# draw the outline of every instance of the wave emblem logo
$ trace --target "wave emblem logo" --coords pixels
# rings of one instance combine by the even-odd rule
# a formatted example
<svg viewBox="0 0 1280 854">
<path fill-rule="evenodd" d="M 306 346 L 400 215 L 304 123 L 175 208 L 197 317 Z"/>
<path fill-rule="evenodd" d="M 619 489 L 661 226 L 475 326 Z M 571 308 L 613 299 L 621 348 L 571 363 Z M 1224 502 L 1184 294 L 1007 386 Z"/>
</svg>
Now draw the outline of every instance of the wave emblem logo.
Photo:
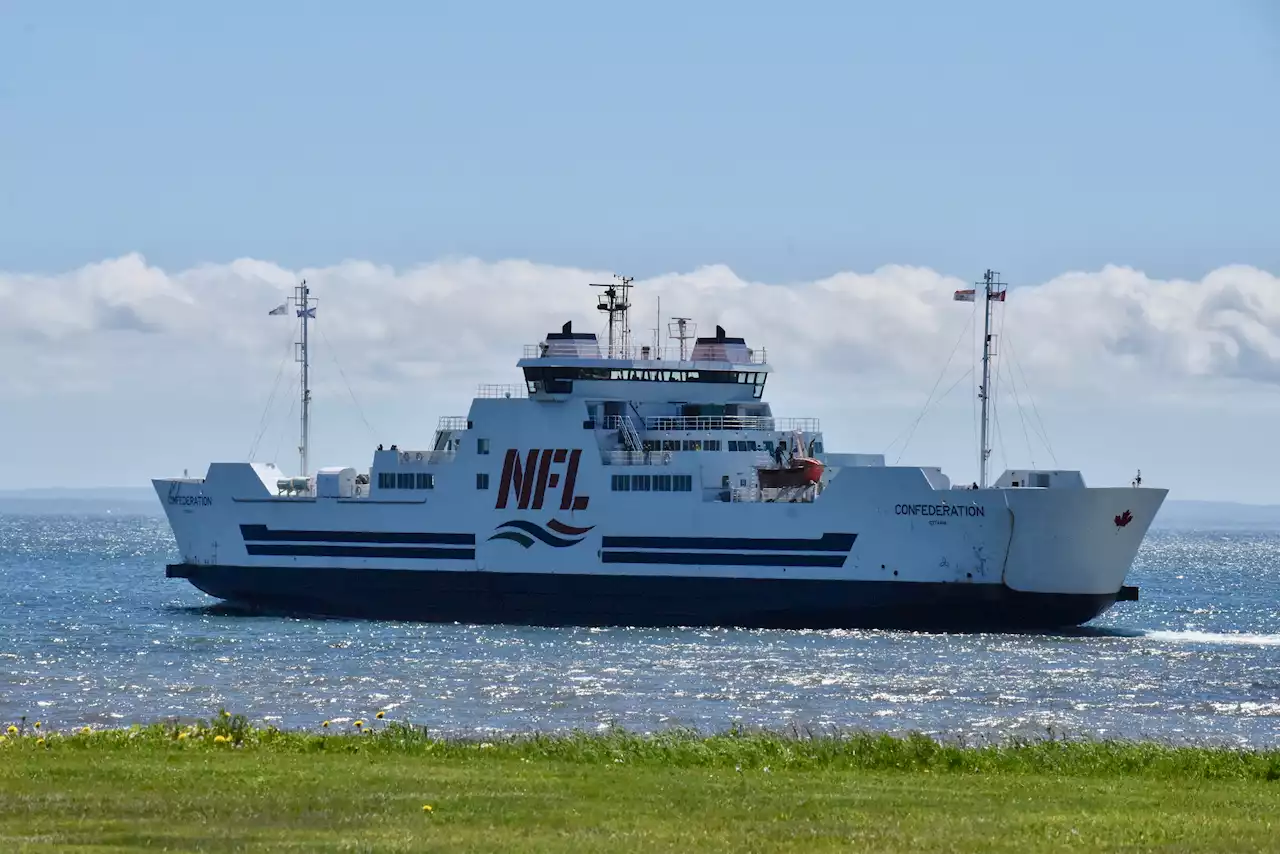
<svg viewBox="0 0 1280 854">
<path fill-rule="evenodd" d="M 594 526 L 586 527 L 571 526 L 552 519 L 544 527 L 526 520 L 512 520 L 497 526 L 496 532 L 488 540 L 508 540 L 517 543 L 527 549 L 534 544 L 535 539 L 555 548 L 566 548 L 580 543 Z"/>
<path fill-rule="evenodd" d="M 1123 513 L 1114 517 L 1114 522 L 1117 527 L 1125 527 L 1134 519 L 1130 511 L 1126 509 Z"/>
</svg>

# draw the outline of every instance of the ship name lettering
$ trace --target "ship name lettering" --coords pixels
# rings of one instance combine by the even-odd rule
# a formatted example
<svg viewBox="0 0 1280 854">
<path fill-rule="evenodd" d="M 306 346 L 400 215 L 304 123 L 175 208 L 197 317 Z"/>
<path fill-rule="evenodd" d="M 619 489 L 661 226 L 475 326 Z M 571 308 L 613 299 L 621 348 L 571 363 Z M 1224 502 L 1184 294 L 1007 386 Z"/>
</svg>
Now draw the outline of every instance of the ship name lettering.
<svg viewBox="0 0 1280 854">
<path fill-rule="evenodd" d="M 184 506 L 210 506 L 213 502 L 209 496 L 201 495 L 169 495 L 168 500 L 169 505 Z"/>
<path fill-rule="evenodd" d="M 542 510 L 549 490 L 560 489 L 559 509 L 567 511 L 585 510 L 589 503 L 589 496 L 574 494 L 582 451 L 578 449 L 529 449 L 522 458 L 518 449 L 507 449 L 499 484 L 495 509 L 505 509 L 514 497 L 515 508 L 522 510 Z"/>
<path fill-rule="evenodd" d="M 973 505 L 926 504 L 897 504 L 894 508 L 895 515 L 910 516 L 948 516 L 985 517 L 985 507 Z"/>
</svg>

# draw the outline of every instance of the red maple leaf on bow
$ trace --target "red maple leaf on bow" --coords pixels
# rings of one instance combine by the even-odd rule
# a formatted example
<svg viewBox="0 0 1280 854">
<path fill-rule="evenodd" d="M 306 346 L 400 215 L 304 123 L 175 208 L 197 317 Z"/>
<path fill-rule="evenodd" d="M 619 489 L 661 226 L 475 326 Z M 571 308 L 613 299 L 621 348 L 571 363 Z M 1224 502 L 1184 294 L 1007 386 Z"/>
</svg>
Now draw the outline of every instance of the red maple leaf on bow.
<svg viewBox="0 0 1280 854">
<path fill-rule="evenodd" d="M 1114 522 L 1117 527 L 1126 527 L 1133 519 L 1131 512 L 1126 509 L 1123 513 L 1114 517 Z"/>
</svg>

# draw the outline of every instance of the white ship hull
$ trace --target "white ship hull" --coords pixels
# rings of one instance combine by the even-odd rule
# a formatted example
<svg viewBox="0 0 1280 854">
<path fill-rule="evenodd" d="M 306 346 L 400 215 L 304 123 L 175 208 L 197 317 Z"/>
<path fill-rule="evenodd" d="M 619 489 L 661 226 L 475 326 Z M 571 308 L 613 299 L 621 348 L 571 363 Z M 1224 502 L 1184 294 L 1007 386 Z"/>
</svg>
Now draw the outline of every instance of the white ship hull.
<svg viewBox="0 0 1280 854">
<path fill-rule="evenodd" d="M 1087 622 L 1130 592 L 1123 581 L 1166 492 L 1160 488 L 1089 488 L 1075 471 L 1006 471 L 993 487 L 975 488 L 955 488 L 936 468 L 886 467 L 880 455 L 826 454 L 815 419 L 783 424 L 761 398 L 770 369 L 762 355 L 720 328 L 672 361 L 643 348 L 639 357 L 616 345 L 627 340 L 624 291 L 608 290 L 600 307 L 611 314 L 609 346 L 565 324 L 519 360 L 526 385 L 509 390 L 482 389 L 465 417 L 442 419 L 428 451 L 379 448 L 365 476 L 350 468 L 320 470 L 315 477 L 286 478 L 272 465 L 215 462 L 205 477 L 155 480 L 182 556 L 167 573 L 241 606 L 345 617 L 562 625 L 702 625 L 759 627 L 1057 628 Z M 301 469 L 307 466 L 306 327 L 313 310 L 299 308 L 303 370 Z M 299 288 L 298 306 L 311 305 L 305 284 Z"/>
<path fill-rule="evenodd" d="M 560 510 L 560 500 L 544 500 L 543 512 L 496 507 L 492 490 L 409 502 L 359 497 L 275 497 L 250 464 L 216 465 L 204 481 L 156 480 L 183 556 L 168 572 L 217 597 L 248 607 L 360 618 L 560 625 L 722 625 L 752 627 L 1054 628 L 1087 622 L 1115 603 L 1140 544 L 1166 493 L 1158 489 L 933 489 L 920 468 L 852 467 L 840 470 L 816 501 L 805 503 L 706 501 L 698 493 L 623 493 L 592 496 L 584 486 L 606 480 L 609 467 L 584 457 L 577 476 L 578 495 L 592 498 L 586 510 Z M 458 459 L 458 479 L 475 480 Z"/>
</svg>

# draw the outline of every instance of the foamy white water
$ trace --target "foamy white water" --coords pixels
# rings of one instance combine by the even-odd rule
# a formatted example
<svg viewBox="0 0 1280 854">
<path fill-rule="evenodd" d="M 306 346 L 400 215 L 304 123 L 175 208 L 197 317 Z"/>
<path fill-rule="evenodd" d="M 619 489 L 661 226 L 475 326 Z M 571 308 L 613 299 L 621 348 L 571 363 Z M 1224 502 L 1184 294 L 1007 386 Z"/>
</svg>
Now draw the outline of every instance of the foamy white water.
<svg viewBox="0 0 1280 854">
<path fill-rule="evenodd" d="M 1260 634 L 1237 632 L 1171 631 L 1145 631 L 1142 636 L 1146 639 L 1171 643 L 1240 645 L 1253 646 L 1280 646 L 1280 634 Z"/>
</svg>

